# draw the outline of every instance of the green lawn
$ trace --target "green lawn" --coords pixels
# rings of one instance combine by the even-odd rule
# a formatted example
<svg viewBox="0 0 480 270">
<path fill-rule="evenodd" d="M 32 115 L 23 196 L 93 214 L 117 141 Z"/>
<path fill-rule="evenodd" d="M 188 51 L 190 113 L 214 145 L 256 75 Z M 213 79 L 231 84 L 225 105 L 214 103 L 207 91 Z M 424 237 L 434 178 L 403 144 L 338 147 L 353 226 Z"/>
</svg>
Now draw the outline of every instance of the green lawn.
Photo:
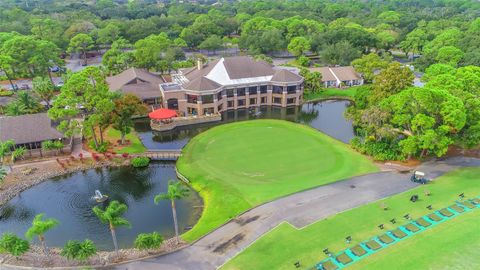
<svg viewBox="0 0 480 270">
<path fill-rule="evenodd" d="M 379 170 L 373 163 L 344 144 L 307 126 L 279 120 L 255 120 L 222 125 L 211 129 L 192 139 L 184 149 L 183 156 L 177 161 L 177 169 L 192 182 L 194 189 L 200 192 L 205 204 L 201 218 L 194 228 L 183 235 L 184 240 L 191 241 L 197 239 L 242 212 L 252 207 L 279 197 L 313 187 L 362 174 L 370 173 Z"/>
<path fill-rule="evenodd" d="M 309 101 L 314 100 L 318 100 L 332 98 L 344 98 L 353 100 L 355 95 L 358 88 L 359 87 L 351 87 L 349 88 L 344 89 L 332 88 L 327 88 L 320 90 L 322 91 L 311 92 L 307 92 L 304 96 L 304 100 Z"/>
<path fill-rule="evenodd" d="M 441 224 L 395 245 L 394 247 L 385 249 L 351 266 L 347 269 L 370 269 L 375 270 L 392 269 L 426 269 L 447 270 L 480 269 L 480 256 L 477 255 L 480 248 L 480 210 L 475 210 Z"/>
<path fill-rule="evenodd" d="M 326 247 L 334 254 L 384 232 L 377 228 L 377 224 L 384 224 L 387 231 L 402 225 L 403 217 L 407 212 L 414 219 L 430 212 L 426 206 L 431 204 L 436 210 L 451 205 L 456 200 L 459 193 L 465 192 L 466 196 L 480 196 L 480 168 L 473 168 L 454 171 L 427 185 L 357 208 L 336 215 L 327 219 L 319 221 L 299 230 L 285 222 L 258 240 L 251 246 L 228 262 L 222 269 L 292 269 L 293 264 L 298 260 L 306 268 L 312 266 L 326 258 L 322 251 Z M 388 248 L 374 256 L 365 258 L 363 268 L 359 266 L 355 269 L 395 269 L 391 267 L 405 265 L 397 269 L 438 269 L 430 265 L 438 265 L 442 263 L 433 260 L 442 258 L 443 263 L 456 263 L 455 258 L 441 257 L 448 253 L 456 255 L 457 249 L 472 253 L 471 241 L 461 242 L 469 236 L 458 236 L 463 230 L 467 234 L 472 234 L 470 216 L 474 215 L 478 223 L 479 210 L 475 210 L 473 214 L 461 219 L 449 221 L 430 230 L 447 230 L 442 237 L 435 235 L 428 231 L 423 232 L 416 236 Z M 423 256 L 414 255 L 416 251 L 407 245 L 413 241 L 417 241 L 423 249 Z M 414 194 L 420 195 L 420 201 L 413 203 L 409 202 L 409 197 Z M 436 257 L 426 258 L 427 254 L 435 253 L 438 249 L 442 252 Z M 380 203 L 384 203 L 390 208 L 386 211 L 381 210 Z M 345 237 L 351 235 L 353 240 L 350 244 L 346 244 Z M 469 258 L 469 262 L 478 264 L 480 259 Z M 399 222 L 394 225 L 388 221 L 395 217 Z M 432 193 L 429 197 L 423 195 L 426 188 Z M 447 228 L 456 223 L 458 230 L 451 230 Z M 372 266 L 364 267 L 371 260 L 373 261 Z M 477 233 L 476 243 L 477 247 L 480 241 Z M 412 267 L 418 264 L 426 267 Z M 475 269 L 466 267 L 457 269 Z M 387 254 L 384 260 L 382 254 Z M 442 243 L 451 243 L 449 246 Z"/>
<path fill-rule="evenodd" d="M 113 150 L 118 153 L 124 153 L 133 154 L 142 153 L 146 151 L 145 147 L 134 131 L 132 131 L 132 132 L 126 135 L 126 140 L 130 141 L 130 144 L 126 146 L 122 147 L 118 146 L 115 146 Z M 116 144 L 116 141 L 121 139 L 121 136 L 120 131 L 117 130 L 112 128 L 109 128 L 107 132 L 107 140 L 109 140 L 111 144 Z"/>
</svg>

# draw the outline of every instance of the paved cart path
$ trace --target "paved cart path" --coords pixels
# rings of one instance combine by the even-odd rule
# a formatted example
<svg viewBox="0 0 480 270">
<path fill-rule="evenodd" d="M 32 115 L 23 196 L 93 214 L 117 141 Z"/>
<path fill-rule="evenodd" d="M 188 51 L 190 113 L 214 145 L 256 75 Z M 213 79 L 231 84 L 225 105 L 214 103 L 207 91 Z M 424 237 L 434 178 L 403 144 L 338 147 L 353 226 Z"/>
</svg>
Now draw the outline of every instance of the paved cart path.
<svg viewBox="0 0 480 270">
<path fill-rule="evenodd" d="M 286 221 L 299 228 L 306 226 L 316 221 L 346 210 L 366 204 L 413 188 L 418 185 L 409 180 L 411 173 L 402 174 L 397 172 L 381 172 L 352 178 L 290 195 L 254 208 L 207 235 L 192 245 L 173 253 L 166 255 L 111 267 L 106 267 L 102 269 L 129 270 L 167 270 L 190 269 L 200 270 L 207 269 L 216 269 L 280 223 Z M 417 169 L 427 173 L 428 177 L 435 178 L 453 169 L 460 167 L 480 166 L 480 159 L 466 158 L 452 158 L 444 160 L 428 162 L 422 165 Z"/>
</svg>

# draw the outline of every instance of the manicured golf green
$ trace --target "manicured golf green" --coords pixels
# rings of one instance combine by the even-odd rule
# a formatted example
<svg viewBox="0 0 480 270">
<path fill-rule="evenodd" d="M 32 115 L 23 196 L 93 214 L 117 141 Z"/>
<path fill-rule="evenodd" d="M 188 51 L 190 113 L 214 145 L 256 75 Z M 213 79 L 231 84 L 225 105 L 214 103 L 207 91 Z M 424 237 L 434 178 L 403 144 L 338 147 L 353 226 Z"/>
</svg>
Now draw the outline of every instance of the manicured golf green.
<svg viewBox="0 0 480 270">
<path fill-rule="evenodd" d="M 480 248 L 480 214 L 479 209 L 447 221 L 433 228 L 405 240 L 389 248 L 382 250 L 377 253 L 362 260 L 347 269 L 370 269 L 374 270 L 393 269 L 463 269 L 480 269 L 480 258 L 477 253 Z"/>
<path fill-rule="evenodd" d="M 177 162 L 177 170 L 190 180 L 193 186 L 203 198 L 205 205 L 201 218 L 192 230 L 183 235 L 184 240 L 193 241 L 249 208 L 285 195 L 354 176 L 373 172 L 379 170 L 373 163 L 344 144 L 310 127 L 285 121 L 273 120 L 254 120 L 222 125 L 209 130 L 192 139 L 184 149 L 183 155 Z"/>
<path fill-rule="evenodd" d="M 299 230 L 287 223 L 282 224 L 258 240 L 252 245 L 227 263 L 222 269 L 291 269 L 295 261 L 300 261 L 304 269 L 313 266 L 320 261 L 328 257 L 321 251 L 327 247 L 334 255 L 347 248 L 352 247 L 377 235 L 381 235 L 387 230 L 392 230 L 406 222 L 402 215 L 409 213 L 413 220 L 431 212 L 425 207 L 430 204 L 437 210 L 448 206 L 458 199 L 458 194 L 465 192 L 467 197 L 480 195 L 480 168 L 469 168 L 455 171 L 439 178 L 430 184 L 357 208 L 336 215 L 327 219 L 319 221 L 311 225 Z M 474 246 L 470 246 L 471 241 L 463 242 L 464 237 L 457 236 L 464 231 L 472 237 L 473 231 L 473 221 L 468 221 L 470 216 L 475 216 L 477 222 L 475 226 L 478 234 L 478 223 L 479 210 L 474 210 L 472 214 L 468 213 L 468 217 L 458 217 L 435 227 L 410 238 L 403 243 L 396 244 L 372 256 L 374 262 L 372 267 L 359 267 L 354 269 L 390 269 L 394 266 L 405 265 L 397 269 L 443 269 L 429 266 L 431 265 L 440 266 L 436 260 L 442 258 L 441 262 L 453 264 L 460 263 L 455 256 L 449 258 L 447 254 L 458 255 L 457 248 L 461 251 L 465 251 L 465 262 L 478 266 L 480 258 L 474 258 L 473 249 L 478 250 L 480 240 L 477 236 Z M 424 250 L 422 256 L 412 256 L 417 251 L 411 246 L 405 246 L 412 241 L 417 241 Z M 445 231 L 441 237 L 434 232 L 453 225 L 454 223 L 457 229 Z M 414 194 L 419 194 L 420 200 L 414 203 L 408 200 Z M 442 251 L 438 257 L 432 256 L 432 260 L 428 259 L 429 254 L 434 253 L 438 249 Z M 345 236 L 352 236 L 352 241 L 349 245 L 345 241 Z M 385 211 L 379 206 L 384 202 L 390 209 Z M 377 229 L 377 224 L 385 224 L 385 230 Z M 432 194 L 428 197 L 423 195 L 427 188 Z M 394 225 L 388 221 L 395 217 L 398 222 Z M 467 267 L 453 268 L 444 269 L 476 269 Z M 381 259 L 382 254 L 387 254 L 389 259 Z M 365 264 L 371 259 L 365 258 Z M 424 267 L 412 267 L 417 264 Z M 452 245 L 444 244 L 448 242 Z"/>
</svg>

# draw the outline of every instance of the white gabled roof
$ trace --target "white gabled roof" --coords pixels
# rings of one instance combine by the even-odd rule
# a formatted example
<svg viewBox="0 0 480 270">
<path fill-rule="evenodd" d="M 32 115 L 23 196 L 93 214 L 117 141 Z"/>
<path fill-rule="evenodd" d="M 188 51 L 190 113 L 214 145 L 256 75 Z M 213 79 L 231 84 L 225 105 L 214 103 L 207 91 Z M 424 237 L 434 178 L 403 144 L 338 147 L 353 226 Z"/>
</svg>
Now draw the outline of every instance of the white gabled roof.
<svg viewBox="0 0 480 270">
<path fill-rule="evenodd" d="M 218 62 L 212 69 L 205 77 L 219 84 L 224 86 L 241 84 L 255 83 L 271 81 L 272 75 L 268 76 L 251 77 L 247 78 L 231 79 L 225 67 L 224 63 L 225 59 L 221 58 Z"/>
</svg>

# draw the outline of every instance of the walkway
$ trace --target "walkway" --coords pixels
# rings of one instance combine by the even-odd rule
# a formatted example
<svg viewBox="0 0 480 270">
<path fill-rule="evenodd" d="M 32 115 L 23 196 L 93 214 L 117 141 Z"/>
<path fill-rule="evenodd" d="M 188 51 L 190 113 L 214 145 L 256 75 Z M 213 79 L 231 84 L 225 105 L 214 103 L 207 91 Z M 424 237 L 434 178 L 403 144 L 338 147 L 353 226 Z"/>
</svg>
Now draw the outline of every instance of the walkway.
<svg viewBox="0 0 480 270">
<path fill-rule="evenodd" d="M 409 180 L 411 174 L 402 174 L 394 172 L 382 172 L 356 177 L 291 195 L 257 207 L 245 213 L 209 234 L 190 246 L 174 253 L 154 258 L 107 268 L 108 269 L 137 270 L 163 270 L 193 269 L 197 270 L 206 269 L 216 269 L 280 223 L 286 221 L 299 228 L 306 226 L 316 221 L 346 210 L 365 204 L 408 190 L 417 186 Z M 455 168 L 466 166 L 480 166 L 480 159 L 464 158 L 453 158 L 446 160 L 426 163 L 418 168 L 429 176 L 435 178 Z"/>
</svg>

